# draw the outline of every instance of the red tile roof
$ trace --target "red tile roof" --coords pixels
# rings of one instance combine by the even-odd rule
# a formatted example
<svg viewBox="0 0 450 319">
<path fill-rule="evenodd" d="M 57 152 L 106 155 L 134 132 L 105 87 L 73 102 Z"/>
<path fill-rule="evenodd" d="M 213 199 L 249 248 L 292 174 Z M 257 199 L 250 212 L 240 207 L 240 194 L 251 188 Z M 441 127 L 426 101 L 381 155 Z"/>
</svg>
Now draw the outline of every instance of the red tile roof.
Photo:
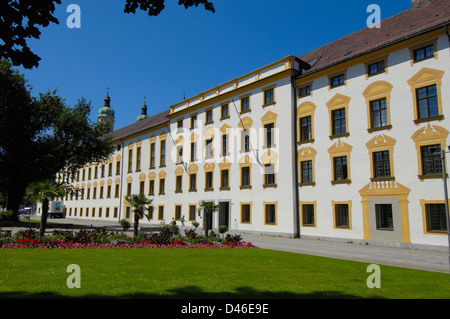
<svg viewBox="0 0 450 319">
<path fill-rule="evenodd" d="M 417 7 L 413 7 L 401 13 L 387 19 L 381 21 L 381 28 L 365 28 L 298 57 L 303 61 L 308 63 L 313 66 L 304 72 L 301 76 L 307 75 L 331 66 L 392 44 L 423 32 L 429 31 L 439 27 L 443 27 L 450 22 L 450 0 L 432 0 Z M 345 55 L 349 50 L 351 54 Z"/>
</svg>

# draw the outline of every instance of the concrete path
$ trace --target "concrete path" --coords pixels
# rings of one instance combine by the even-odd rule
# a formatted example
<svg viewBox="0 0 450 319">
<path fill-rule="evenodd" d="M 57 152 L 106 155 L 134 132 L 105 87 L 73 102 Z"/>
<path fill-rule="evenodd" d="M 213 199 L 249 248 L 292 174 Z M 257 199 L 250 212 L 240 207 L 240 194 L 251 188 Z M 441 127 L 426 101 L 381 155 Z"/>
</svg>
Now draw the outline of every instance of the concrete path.
<svg viewBox="0 0 450 319">
<path fill-rule="evenodd" d="M 450 273 L 449 252 L 444 248 L 440 250 L 405 248 L 391 247 L 350 243 L 334 242 L 330 241 L 307 239 L 299 239 L 269 236 L 249 234 L 241 234 L 244 241 L 251 242 L 255 245 L 263 249 L 267 249 L 312 255 L 333 258 L 385 265 L 439 272 Z M 113 226 L 119 226 L 117 222 L 100 221 L 72 218 L 66 218 L 64 219 L 49 219 L 49 222 L 76 224 L 81 224 L 94 227 Z M 33 216 L 32 219 L 38 219 L 38 216 Z M 129 233 L 133 230 L 131 226 Z"/>
</svg>

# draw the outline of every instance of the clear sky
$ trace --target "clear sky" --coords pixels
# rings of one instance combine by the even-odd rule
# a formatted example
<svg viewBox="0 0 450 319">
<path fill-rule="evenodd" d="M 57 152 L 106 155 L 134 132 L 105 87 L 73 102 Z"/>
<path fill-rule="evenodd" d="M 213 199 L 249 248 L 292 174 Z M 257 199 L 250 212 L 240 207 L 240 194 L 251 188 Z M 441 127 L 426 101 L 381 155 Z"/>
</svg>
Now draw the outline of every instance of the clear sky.
<svg viewBox="0 0 450 319">
<path fill-rule="evenodd" d="M 205 10 L 202 6 L 186 9 L 175 0 L 166 0 L 166 8 L 158 17 L 151 17 L 141 11 L 134 14 L 123 13 L 125 0 L 63 0 L 54 13 L 61 23 L 41 29 L 41 39 L 27 41 L 32 50 L 42 58 L 39 67 L 31 70 L 18 69 L 26 76 L 33 88 L 33 95 L 57 88 L 60 95 L 73 107 L 81 96 L 92 102 L 91 120 L 95 121 L 108 87 L 112 105 L 116 115 L 115 129 L 134 123 L 146 96 L 149 116 L 168 109 L 172 105 L 182 100 L 184 95 L 188 98 L 209 89 L 290 55 L 298 56 L 366 27 L 366 22 L 371 13 L 366 11 L 370 4 L 377 4 L 381 9 L 382 20 L 411 8 L 411 0 L 343 0 L 339 1 L 273 0 L 210 0 L 214 3 L 216 14 Z M 81 9 L 81 28 L 68 28 L 66 21 L 71 14 L 66 11 L 70 4 L 78 4 Z"/>
</svg>

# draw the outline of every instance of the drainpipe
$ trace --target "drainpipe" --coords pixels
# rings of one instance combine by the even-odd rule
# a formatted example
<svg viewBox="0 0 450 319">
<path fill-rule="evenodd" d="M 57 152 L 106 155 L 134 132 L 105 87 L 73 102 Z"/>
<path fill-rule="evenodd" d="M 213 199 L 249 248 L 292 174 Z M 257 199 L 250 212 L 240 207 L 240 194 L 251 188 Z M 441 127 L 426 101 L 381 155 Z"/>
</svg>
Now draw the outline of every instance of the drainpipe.
<svg viewBox="0 0 450 319">
<path fill-rule="evenodd" d="M 445 31 L 447 35 L 449 42 L 449 52 L 450 50 L 450 38 L 449 25 L 450 25 L 448 22 L 445 26 Z"/>
<path fill-rule="evenodd" d="M 294 172 L 293 176 L 294 198 L 294 227 L 295 225 L 294 236 L 296 238 L 301 238 L 300 221 L 300 210 L 299 201 L 300 197 L 299 193 L 298 178 L 299 174 L 298 167 L 298 162 L 297 137 L 298 133 L 297 110 L 297 92 L 296 87 L 294 81 L 294 77 L 292 77 L 291 82 L 293 93 L 292 92 L 293 100 L 294 113 L 293 120 L 292 145 L 292 147 L 294 160 L 293 167 Z"/>
</svg>

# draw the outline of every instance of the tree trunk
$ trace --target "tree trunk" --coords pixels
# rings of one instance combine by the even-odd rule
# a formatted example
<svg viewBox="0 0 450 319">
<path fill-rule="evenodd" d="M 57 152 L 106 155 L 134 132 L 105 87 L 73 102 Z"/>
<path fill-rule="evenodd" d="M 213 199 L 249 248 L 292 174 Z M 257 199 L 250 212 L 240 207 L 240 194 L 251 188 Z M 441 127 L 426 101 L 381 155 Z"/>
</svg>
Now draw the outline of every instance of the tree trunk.
<svg viewBox="0 0 450 319">
<path fill-rule="evenodd" d="M 139 221 L 139 217 L 137 213 L 135 211 L 134 216 L 134 236 L 137 236 L 138 234 Z"/>
<path fill-rule="evenodd" d="M 40 236 L 43 237 L 45 233 L 47 220 L 48 216 L 49 205 L 49 201 L 46 197 L 43 201 L 42 207 L 42 211 L 40 227 Z"/>
<path fill-rule="evenodd" d="M 206 238 L 209 238 L 208 224 L 209 222 L 209 214 L 206 208 L 204 211 L 204 224 L 205 234 Z"/>
<path fill-rule="evenodd" d="M 22 201 L 22 199 L 25 193 L 25 190 L 21 190 L 11 186 L 7 194 L 7 210 L 11 210 L 13 213 L 13 220 L 18 222 L 19 218 L 19 208 Z"/>
</svg>

